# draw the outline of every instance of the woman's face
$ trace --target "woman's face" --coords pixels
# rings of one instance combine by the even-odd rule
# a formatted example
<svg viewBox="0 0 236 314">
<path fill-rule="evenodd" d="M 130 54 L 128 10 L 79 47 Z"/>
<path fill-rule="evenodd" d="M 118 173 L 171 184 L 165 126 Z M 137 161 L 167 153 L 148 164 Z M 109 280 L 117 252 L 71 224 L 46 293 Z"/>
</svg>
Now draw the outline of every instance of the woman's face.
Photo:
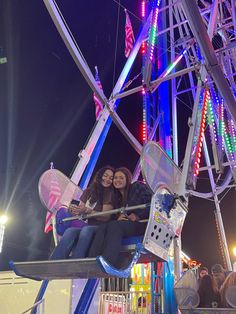
<svg viewBox="0 0 236 314">
<path fill-rule="evenodd" d="M 101 185 L 104 187 L 110 187 L 112 185 L 113 175 L 113 171 L 109 169 L 107 169 L 103 174 L 101 181 Z"/>
<path fill-rule="evenodd" d="M 120 190 L 125 189 L 125 188 L 127 184 L 127 182 L 126 177 L 124 173 L 120 171 L 119 171 L 115 173 L 113 181 L 113 184 L 115 188 Z"/>
</svg>

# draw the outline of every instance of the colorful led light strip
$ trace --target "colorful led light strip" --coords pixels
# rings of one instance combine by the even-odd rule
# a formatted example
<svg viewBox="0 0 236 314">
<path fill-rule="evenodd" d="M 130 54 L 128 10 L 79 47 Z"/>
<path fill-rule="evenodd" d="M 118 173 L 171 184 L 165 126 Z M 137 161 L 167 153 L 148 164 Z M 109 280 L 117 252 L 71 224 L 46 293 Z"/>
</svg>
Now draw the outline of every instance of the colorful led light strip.
<svg viewBox="0 0 236 314">
<path fill-rule="evenodd" d="M 154 2 L 154 6 L 151 27 L 149 33 L 149 38 L 148 42 L 149 48 L 148 55 L 149 60 L 152 61 L 153 59 L 154 50 L 156 38 L 157 32 L 157 21 L 159 10 L 161 0 L 157 0 Z"/>
<path fill-rule="evenodd" d="M 146 0 L 142 0 L 141 7 L 141 14 L 142 18 L 145 18 L 146 14 Z"/>
<path fill-rule="evenodd" d="M 217 125 L 218 129 L 216 133 L 217 139 L 217 147 L 219 154 L 219 156 L 222 156 L 222 154 L 224 151 L 224 141 L 223 136 L 224 136 L 223 132 L 224 116 L 224 111 L 223 100 L 221 100 L 221 105 L 220 102 L 219 97 L 218 97 L 213 84 L 211 84 L 211 97 L 213 101 L 212 104 L 212 109 L 214 117 L 215 122 Z"/>
<path fill-rule="evenodd" d="M 179 56 L 177 56 L 173 63 L 169 65 L 169 67 L 165 70 L 161 76 L 162 77 L 166 77 L 173 69 L 179 62 L 183 57 L 186 52 L 187 52 L 187 48 L 183 50 Z"/>
<path fill-rule="evenodd" d="M 146 100 L 146 95 L 144 87 L 142 90 L 143 102 L 143 112 L 142 131 L 142 140 L 144 144 L 147 140 L 147 112 L 146 107 L 147 109 Z M 143 24 L 145 23 L 146 17 L 146 0 L 142 0 L 141 3 L 141 13 Z M 146 40 L 144 40 L 141 45 L 141 52 L 143 60 L 143 64 L 145 64 L 144 59 L 145 61 L 146 46 L 147 48 Z"/>
<path fill-rule="evenodd" d="M 200 94 L 198 108 L 197 118 L 196 125 L 196 130 L 200 130 L 201 117 L 202 115 L 203 100 L 205 92 L 203 89 Z M 198 131 L 194 132 L 194 133 L 192 149 L 192 154 L 194 160 L 197 145 L 198 143 L 199 136 L 199 132 Z M 193 162 L 191 164 L 195 162 L 193 160 Z"/>
<path fill-rule="evenodd" d="M 235 149 L 233 143 L 234 139 L 232 134 L 232 130 L 233 131 L 231 127 L 230 118 L 229 118 L 227 122 L 228 122 L 228 131 L 227 129 L 225 121 L 224 124 L 224 131 L 223 129 L 225 147 L 226 151 L 229 161 L 232 161 L 234 165 L 235 163 Z M 231 166 L 234 168 L 235 168 L 235 165 Z"/>
<path fill-rule="evenodd" d="M 221 147 L 219 147 L 223 152 L 224 148 L 223 142 L 225 126 L 224 121 L 224 101 L 222 98 L 221 101 L 219 105 L 219 131 L 218 129 L 219 134 L 219 138 L 221 138 L 220 145 L 221 143 Z"/>
<path fill-rule="evenodd" d="M 144 144 L 147 140 L 147 120 L 146 103 L 146 95 L 144 87 L 142 90 L 143 100 L 143 115 L 142 132 L 142 138 Z"/>
<path fill-rule="evenodd" d="M 235 159 L 236 161 L 236 133 L 234 123 L 232 119 L 228 119 L 228 124 L 230 136 L 232 148 L 232 159 L 234 162 L 233 168 L 236 168 Z"/>
<path fill-rule="evenodd" d="M 225 143 L 227 152 L 228 154 L 228 158 L 231 159 L 229 160 L 234 162 L 235 160 L 233 152 L 233 149 L 230 136 L 228 132 L 227 131 L 226 127 L 225 126 L 224 139 Z"/>
<path fill-rule="evenodd" d="M 142 130 L 142 137 L 143 143 L 146 143 L 147 139 L 147 127 L 145 121 L 143 121 Z M 145 112 L 144 114 L 146 114 Z"/>
<path fill-rule="evenodd" d="M 141 5 L 141 15 L 143 23 L 143 24 L 145 23 L 146 13 L 146 0 L 142 0 Z M 146 50 L 146 40 L 144 40 L 141 45 L 141 53 L 144 54 L 145 54 Z"/>
<path fill-rule="evenodd" d="M 222 99 L 220 104 L 219 117 L 219 136 L 223 138 L 222 144 L 224 144 L 224 147 L 221 149 L 224 149 L 229 160 L 233 162 L 234 165 L 235 163 L 235 157 L 233 145 L 232 138 L 230 135 L 230 127 L 228 132 L 225 121 L 224 108 L 224 100 Z M 234 167 L 233 165 L 232 167 Z"/>
<path fill-rule="evenodd" d="M 236 153 L 236 134 L 234 125 L 230 117 L 228 117 L 227 122 L 228 129 L 227 129 L 225 121 L 225 115 L 224 100 L 219 101 L 219 99 L 216 95 L 216 93 L 213 86 L 211 86 L 211 93 L 215 102 L 215 104 L 217 107 L 214 113 L 213 113 L 216 117 L 217 120 L 217 114 L 215 113 L 218 113 L 218 146 L 221 152 L 225 151 L 229 161 L 230 161 L 234 164 L 231 167 L 232 170 L 235 170 L 236 166 L 235 167 Z"/>
<path fill-rule="evenodd" d="M 208 88 L 205 89 L 203 104 L 201 115 L 200 129 L 199 131 L 198 142 L 196 148 L 195 160 L 194 165 L 194 169 L 193 174 L 195 178 L 199 173 L 199 171 L 201 156 L 203 143 L 204 131 L 205 133 L 206 119 L 207 107 L 210 97 L 210 93 Z"/>
<path fill-rule="evenodd" d="M 209 127 L 211 128 L 212 132 L 210 132 L 211 139 L 212 143 L 214 141 L 216 144 L 218 140 L 217 138 L 216 127 L 214 117 L 213 109 L 212 104 L 212 100 L 210 96 L 207 107 L 207 119 Z"/>
<path fill-rule="evenodd" d="M 142 55 L 144 55 L 146 51 L 146 43 L 144 40 L 141 45 L 141 51 Z"/>
<path fill-rule="evenodd" d="M 228 122 L 229 130 L 231 138 L 231 141 L 233 145 L 233 152 L 236 152 L 236 133 L 234 123 L 232 119 L 229 119 Z"/>
</svg>

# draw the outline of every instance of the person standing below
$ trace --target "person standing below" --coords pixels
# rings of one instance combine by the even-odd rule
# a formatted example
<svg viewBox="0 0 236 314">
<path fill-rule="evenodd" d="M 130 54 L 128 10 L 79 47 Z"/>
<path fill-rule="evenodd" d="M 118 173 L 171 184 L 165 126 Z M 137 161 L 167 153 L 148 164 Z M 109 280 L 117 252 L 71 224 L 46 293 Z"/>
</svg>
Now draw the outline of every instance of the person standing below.
<svg viewBox="0 0 236 314">
<path fill-rule="evenodd" d="M 199 286 L 201 279 L 206 275 L 208 275 L 208 268 L 206 267 L 200 267 L 198 271 L 199 275 L 198 282 L 198 286 Z"/>
<path fill-rule="evenodd" d="M 206 267 L 200 267 L 199 270 L 199 278 L 201 279 L 206 275 L 208 275 L 208 268 Z"/>
<path fill-rule="evenodd" d="M 227 276 L 227 272 L 224 269 L 221 264 L 214 264 L 211 269 L 211 271 L 212 275 L 216 282 L 218 289 L 220 289 L 220 288 L 224 282 Z"/>
<path fill-rule="evenodd" d="M 69 209 L 72 215 L 78 215 L 84 213 L 88 214 L 112 210 L 114 207 L 114 189 L 112 183 L 114 170 L 111 166 L 106 166 L 98 170 L 92 183 L 83 193 L 80 199 L 80 203 L 78 205 L 72 204 Z M 105 215 L 98 217 L 89 219 L 87 225 L 80 228 L 72 227 L 67 229 L 63 235 L 60 241 L 52 253 L 50 257 L 51 260 L 65 259 L 69 257 L 70 253 L 72 258 L 80 258 L 85 257 L 91 241 L 97 227 L 101 224 L 110 220 L 112 215 Z"/>
<path fill-rule="evenodd" d="M 127 237 L 144 235 L 146 228 L 146 223 L 139 222 L 141 221 L 139 220 L 148 219 L 149 215 L 149 209 L 137 209 L 137 210 L 124 214 L 120 214 L 117 220 L 109 222 L 104 226 L 100 226 L 97 230 L 93 241 L 89 251 L 89 257 L 95 257 L 101 255 L 113 266 L 117 266 L 118 259 L 121 248 L 123 238 Z M 117 192 L 119 201 L 121 206 L 132 206 L 149 203 L 151 202 L 152 192 L 146 185 L 141 182 L 135 182 L 131 184 L 132 175 L 128 169 L 124 167 L 122 167 L 115 170 L 113 182 L 113 185 Z"/>
<path fill-rule="evenodd" d="M 209 275 L 204 275 L 200 281 L 199 285 L 198 292 L 200 299 L 199 307 L 202 308 L 218 308 L 220 305 L 220 296 L 215 280 Z"/>
</svg>

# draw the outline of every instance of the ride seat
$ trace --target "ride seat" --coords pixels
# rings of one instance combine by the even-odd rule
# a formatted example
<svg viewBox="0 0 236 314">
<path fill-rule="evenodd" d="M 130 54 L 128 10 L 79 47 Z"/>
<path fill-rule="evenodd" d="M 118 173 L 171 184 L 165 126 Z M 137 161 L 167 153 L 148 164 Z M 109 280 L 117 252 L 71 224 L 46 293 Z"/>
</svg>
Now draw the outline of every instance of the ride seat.
<svg viewBox="0 0 236 314">
<path fill-rule="evenodd" d="M 135 245 L 139 243 L 142 243 L 143 239 L 143 236 L 132 236 L 134 237 L 124 238 L 122 241 L 122 246 L 124 247 L 130 245 Z"/>
<path fill-rule="evenodd" d="M 228 288 L 226 292 L 226 300 L 227 302 L 231 307 L 236 309 L 236 286 L 232 286 Z"/>
</svg>

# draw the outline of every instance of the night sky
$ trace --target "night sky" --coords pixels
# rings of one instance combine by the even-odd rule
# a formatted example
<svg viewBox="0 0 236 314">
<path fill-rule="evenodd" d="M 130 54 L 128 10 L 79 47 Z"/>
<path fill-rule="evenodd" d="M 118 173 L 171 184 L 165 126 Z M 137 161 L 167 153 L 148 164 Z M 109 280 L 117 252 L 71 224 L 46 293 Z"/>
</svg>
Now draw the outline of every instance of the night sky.
<svg viewBox="0 0 236 314">
<path fill-rule="evenodd" d="M 95 122 L 93 94 L 77 68 L 58 33 L 42 1 L 17 0 L 0 0 L 0 58 L 6 55 L 8 63 L 0 65 L 0 209 L 8 212 L 10 219 L 6 231 L 3 252 L 0 256 L 0 269 L 7 269 L 7 262 L 11 259 L 18 261 L 44 259 L 48 256 L 51 245 L 51 234 L 45 236 L 43 229 L 46 212 L 39 200 L 37 186 L 40 175 L 49 168 L 51 160 L 57 169 L 69 176 L 76 162 L 79 151 L 83 148 Z M 108 98 L 126 60 L 124 54 L 124 33 L 125 15 L 123 9 L 119 9 L 116 1 L 108 0 L 99 1 L 95 0 L 59 0 L 58 4 L 91 70 L 97 65 L 105 94 Z M 223 263 L 220 251 L 214 216 L 214 203 L 193 197 L 190 200 L 189 212 L 184 226 L 182 243 L 184 251 L 194 259 L 208 266 L 216 262 Z M 126 166 L 134 171 L 138 156 L 113 124 L 112 126 L 95 169 L 107 164 L 115 166 Z M 121 101 L 118 112 L 125 123 L 141 142 L 142 98 L 136 95 Z M 229 246 L 236 245 L 235 225 L 236 217 L 235 205 L 236 201 L 235 191 L 231 191 L 222 201 L 221 205 Z M 140 25 L 140 17 L 139 1 L 120 0 L 121 4 L 132 12 L 131 17 L 135 35 L 137 35 Z M 186 112 L 181 116 L 183 128 L 181 138 L 180 161 L 183 157 L 184 149 L 183 138 L 186 138 L 187 118 L 192 112 L 187 108 L 182 108 Z M 139 58 L 130 77 L 139 74 L 141 67 Z M 209 188 L 206 176 L 201 179 L 200 186 L 204 190 Z"/>
</svg>

